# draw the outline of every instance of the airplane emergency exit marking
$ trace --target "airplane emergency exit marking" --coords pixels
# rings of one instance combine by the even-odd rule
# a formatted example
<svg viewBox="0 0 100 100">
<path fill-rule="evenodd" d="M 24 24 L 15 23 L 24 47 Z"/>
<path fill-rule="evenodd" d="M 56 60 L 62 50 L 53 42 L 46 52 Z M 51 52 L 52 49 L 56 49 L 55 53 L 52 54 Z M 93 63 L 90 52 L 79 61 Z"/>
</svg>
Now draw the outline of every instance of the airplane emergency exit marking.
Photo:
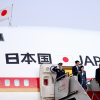
<svg viewBox="0 0 100 100">
<path fill-rule="evenodd" d="M 37 53 L 38 61 L 39 64 L 52 64 L 51 55 L 52 54 L 41 53 Z M 19 57 L 18 53 L 7 53 L 6 55 L 5 53 L 6 60 L 6 64 L 19 64 Z M 36 60 L 34 58 L 35 54 L 31 54 L 27 53 L 25 54 L 21 54 L 21 56 L 24 56 L 22 60 L 21 59 L 22 64 L 23 62 L 27 62 L 29 64 L 32 62 L 36 63 Z"/>
</svg>

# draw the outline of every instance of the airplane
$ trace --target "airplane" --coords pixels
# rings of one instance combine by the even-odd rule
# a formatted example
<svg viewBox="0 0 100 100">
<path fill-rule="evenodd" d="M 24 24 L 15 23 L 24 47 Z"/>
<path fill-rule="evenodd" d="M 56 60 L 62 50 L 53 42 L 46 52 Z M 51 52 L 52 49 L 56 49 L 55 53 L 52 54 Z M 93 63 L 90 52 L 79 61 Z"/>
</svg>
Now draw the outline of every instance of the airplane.
<svg viewBox="0 0 100 100">
<path fill-rule="evenodd" d="M 80 65 L 83 65 L 86 72 L 87 80 L 92 80 L 90 79 L 95 78 L 95 71 L 97 67 L 98 69 L 98 65 L 100 62 L 100 56 L 99 52 L 100 50 L 99 45 L 100 41 L 99 36 L 100 38 L 100 32 L 98 31 L 83 30 L 77 29 L 50 27 L 29 26 L 7 26 L 9 27 L 3 26 L 5 27 L 0 27 L 0 100 L 41 100 L 41 81 L 40 77 L 42 76 L 41 72 L 41 68 L 40 66 L 44 65 L 44 66 L 49 64 L 51 66 L 56 65 L 60 62 L 64 63 L 63 64 L 63 69 L 70 74 L 72 73 L 72 66 L 76 65 L 75 64 L 75 61 L 78 60 L 80 61 Z M 45 78 L 44 82 L 46 85 L 48 84 L 46 79 Z M 42 99 L 45 100 L 47 99 Z"/>
</svg>

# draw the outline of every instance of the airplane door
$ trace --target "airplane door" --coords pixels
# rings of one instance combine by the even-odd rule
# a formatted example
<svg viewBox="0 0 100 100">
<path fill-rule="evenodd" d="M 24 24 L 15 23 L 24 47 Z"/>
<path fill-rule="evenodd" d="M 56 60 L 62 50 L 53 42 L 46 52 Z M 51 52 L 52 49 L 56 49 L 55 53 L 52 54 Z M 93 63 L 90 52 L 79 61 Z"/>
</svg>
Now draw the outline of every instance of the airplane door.
<svg viewBox="0 0 100 100">
<path fill-rule="evenodd" d="M 48 100 L 46 99 L 50 100 L 54 100 L 54 85 L 52 80 L 52 76 L 54 78 L 56 78 L 56 73 L 53 73 L 49 70 L 53 70 L 51 68 L 51 66 L 53 66 L 52 64 L 42 64 L 40 67 L 40 92 L 41 100 Z M 54 66 L 57 66 L 56 63 Z"/>
</svg>

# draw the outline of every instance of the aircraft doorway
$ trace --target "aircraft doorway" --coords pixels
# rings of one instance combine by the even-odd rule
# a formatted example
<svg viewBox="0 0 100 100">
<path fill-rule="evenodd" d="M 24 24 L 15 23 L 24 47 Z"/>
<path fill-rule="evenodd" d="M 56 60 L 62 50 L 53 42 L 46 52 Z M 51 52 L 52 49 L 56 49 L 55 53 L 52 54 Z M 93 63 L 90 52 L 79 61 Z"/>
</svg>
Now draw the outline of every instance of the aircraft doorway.
<svg viewBox="0 0 100 100">
<path fill-rule="evenodd" d="M 72 75 L 72 66 L 64 66 L 61 68 L 65 70 L 65 73 L 69 72 L 70 78 Z M 70 76 L 70 74 L 71 74 L 71 75 Z"/>
</svg>

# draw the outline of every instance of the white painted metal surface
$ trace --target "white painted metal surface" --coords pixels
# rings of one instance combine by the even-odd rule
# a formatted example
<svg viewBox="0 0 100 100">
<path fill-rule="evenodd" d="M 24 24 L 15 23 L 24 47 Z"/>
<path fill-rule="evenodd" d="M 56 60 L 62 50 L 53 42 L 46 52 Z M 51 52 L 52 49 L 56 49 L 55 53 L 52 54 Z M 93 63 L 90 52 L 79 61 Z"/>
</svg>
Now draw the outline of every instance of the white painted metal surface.
<svg viewBox="0 0 100 100">
<path fill-rule="evenodd" d="M 79 92 L 69 98 L 68 99 L 75 97 L 76 100 L 91 100 L 87 93 L 85 91 L 80 84 L 76 78 L 77 77 L 72 76 L 70 79 L 70 81 L 69 85 L 70 83 L 69 87 L 69 89 L 70 87 L 69 92 L 77 91 L 76 90 Z"/>
<path fill-rule="evenodd" d="M 54 87 L 55 91 L 55 100 L 59 100 L 60 99 L 67 96 L 69 92 L 69 77 L 65 77 L 65 78 L 55 83 L 55 89 Z"/>
<path fill-rule="evenodd" d="M 54 84 L 53 84 L 51 75 L 54 77 L 52 78 L 56 78 L 56 73 L 52 73 L 50 70 L 50 68 L 52 65 L 52 64 L 42 64 L 40 67 L 40 92 L 42 100 L 44 98 L 54 98 Z M 47 86 L 46 84 L 45 86 L 44 83 L 45 78 L 48 82 Z M 53 64 L 53 66 L 54 65 L 56 64 Z"/>
</svg>

